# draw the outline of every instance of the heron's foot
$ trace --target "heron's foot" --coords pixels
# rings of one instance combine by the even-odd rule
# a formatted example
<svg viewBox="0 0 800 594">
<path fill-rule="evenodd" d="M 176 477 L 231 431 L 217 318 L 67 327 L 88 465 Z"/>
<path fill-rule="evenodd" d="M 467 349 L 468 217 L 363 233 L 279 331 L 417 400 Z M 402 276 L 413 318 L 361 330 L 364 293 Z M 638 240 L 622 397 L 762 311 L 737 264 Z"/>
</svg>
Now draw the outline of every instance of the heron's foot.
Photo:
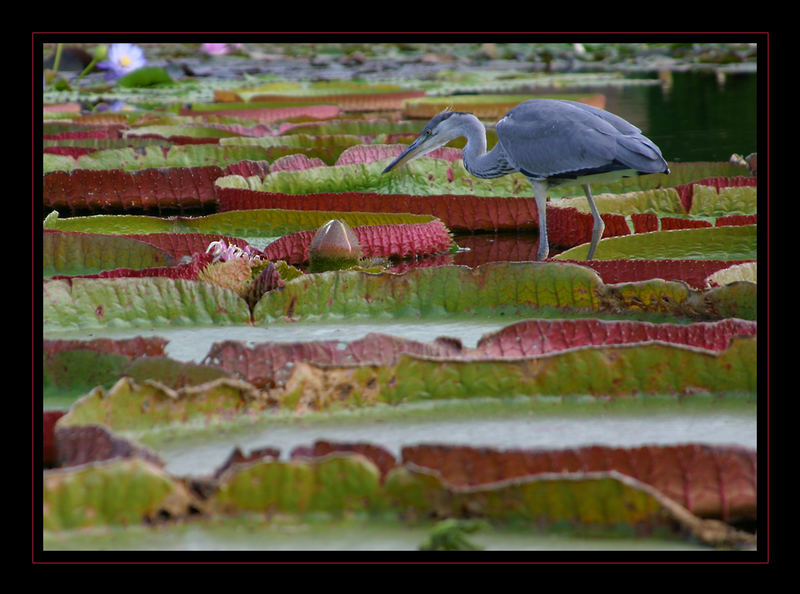
<svg viewBox="0 0 800 594">
<path fill-rule="evenodd" d="M 549 247 L 545 246 L 543 250 L 540 246 L 537 252 L 537 260 L 541 261 L 547 259 L 549 255 Z"/>
</svg>

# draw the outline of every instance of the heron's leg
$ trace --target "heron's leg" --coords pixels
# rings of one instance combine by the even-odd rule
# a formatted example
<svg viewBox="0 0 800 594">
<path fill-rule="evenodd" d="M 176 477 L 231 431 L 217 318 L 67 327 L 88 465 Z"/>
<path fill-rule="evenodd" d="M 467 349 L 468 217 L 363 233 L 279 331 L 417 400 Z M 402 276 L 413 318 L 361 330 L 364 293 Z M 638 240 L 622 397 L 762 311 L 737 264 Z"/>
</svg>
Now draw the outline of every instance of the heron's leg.
<svg viewBox="0 0 800 594">
<path fill-rule="evenodd" d="M 547 233 L 546 208 L 547 206 L 547 191 L 548 187 L 546 182 L 540 181 L 530 180 L 534 191 L 534 195 L 538 211 L 539 225 L 539 244 L 537 252 L 537 260 L 546 260 L 549 254 L 549 247 Z"/>
<path fill-rule="evenodd" d="M 592 213 L 593 219 L 592 237 L 588 254 L 586 259 L 590 261 L 593 257 L 604 230 L 604 223 L 598 211 L 591 193 L 590 187 L 587 183 L 583 188 L 589 204 Z"/>
</svg>

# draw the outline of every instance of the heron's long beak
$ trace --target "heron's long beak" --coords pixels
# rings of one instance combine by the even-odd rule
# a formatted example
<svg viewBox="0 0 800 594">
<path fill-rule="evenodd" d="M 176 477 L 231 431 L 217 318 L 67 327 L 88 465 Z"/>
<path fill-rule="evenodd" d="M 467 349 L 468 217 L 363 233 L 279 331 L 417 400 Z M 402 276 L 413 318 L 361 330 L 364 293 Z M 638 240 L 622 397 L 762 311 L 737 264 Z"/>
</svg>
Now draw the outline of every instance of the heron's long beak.
<svg viewBox="0 0 800 594">
<path fill-rule="evenodd" d="M 430 137 L 426 136 L 419 136 L 413 143 L 408 146 L 404 152 L 400 155 L 385 168 L 382 173 L 388 172 L 397 166 L 407 162 L 428 153 L 438 147 L 436 146 L 431 146 L 425 142 Z"/>
</svg>

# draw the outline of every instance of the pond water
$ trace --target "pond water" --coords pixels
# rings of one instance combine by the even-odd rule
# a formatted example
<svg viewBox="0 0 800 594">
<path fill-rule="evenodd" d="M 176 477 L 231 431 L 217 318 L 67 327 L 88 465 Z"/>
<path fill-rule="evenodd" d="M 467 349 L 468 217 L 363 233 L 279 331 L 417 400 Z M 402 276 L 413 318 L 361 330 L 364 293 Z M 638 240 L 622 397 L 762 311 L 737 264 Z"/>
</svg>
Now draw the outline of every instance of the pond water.
<svg viewBox="0 0 800 594">
<path fill-rule="evenodd" d="M 666 161 L 727 161 L 734 152 L 745 156 L 757 151 L 758 123 L 757 88 L 757 75 L 753 73 L 721 74 L 697 72 L 673 72 L 670 77 L 671 83 L 666 85 L 621 87 L 617 93 L 607 95 L 607 109 L 627 119 L 641 128 L 660 148 Z"/>
</svg>

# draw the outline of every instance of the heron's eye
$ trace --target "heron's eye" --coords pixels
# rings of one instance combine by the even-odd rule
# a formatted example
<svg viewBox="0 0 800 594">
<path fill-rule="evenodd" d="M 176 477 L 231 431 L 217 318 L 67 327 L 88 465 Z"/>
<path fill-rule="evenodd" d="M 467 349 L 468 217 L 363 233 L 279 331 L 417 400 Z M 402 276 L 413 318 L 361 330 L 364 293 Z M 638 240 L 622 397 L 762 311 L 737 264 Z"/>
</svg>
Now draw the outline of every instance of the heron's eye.
<svg viewBox="0 0 800 594">
<path fill-rule="evenodd" d="M 424 134 L 429 135 L 433 134 L 432 133 L 431 129 L 425 129 L 424 132 Z"/>
</svg>

